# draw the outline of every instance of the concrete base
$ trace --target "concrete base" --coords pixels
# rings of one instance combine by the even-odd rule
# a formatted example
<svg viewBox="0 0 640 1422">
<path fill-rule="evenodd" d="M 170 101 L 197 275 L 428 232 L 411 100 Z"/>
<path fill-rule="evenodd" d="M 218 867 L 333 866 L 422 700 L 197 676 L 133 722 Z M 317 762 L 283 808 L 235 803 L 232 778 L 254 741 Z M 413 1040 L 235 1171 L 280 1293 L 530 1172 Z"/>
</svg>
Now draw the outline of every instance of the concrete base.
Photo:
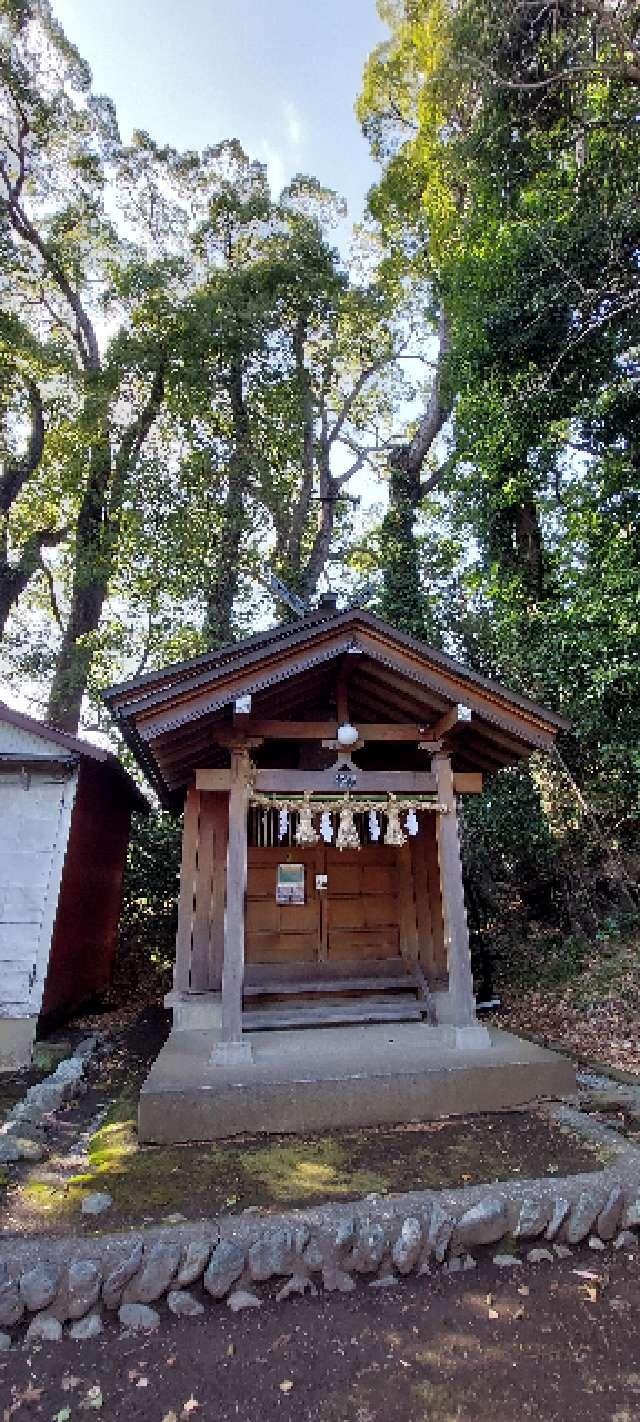
<svg viewBox="0 0 640 1422">
<path fill-rule="evenodd" d="M 32 1049 L 35 1038 L 38 1017 L 14 1018 L 0 1017 L 0 1071 L 7 1071 L 12 1072 L 30 1066 Z"/>
<path fill-rule="evenodd" d="M 219 1042 L 219 1033 L 202 1030 L 173 1030 L 142 1089 L 139 1107 L 139 1135 L 142 1143 L 172 1143 L 213 1140 L 245 1133 L 309 1132 L 331 1127 L 388 1124 L 492 1110 L 523 1104 L 539 1096 L 558 1097 L 576 1091 L 575 1070 L 566 1058 L 505 1033 L 479 1026 L 469 1041 L 456 1040 L 458 1029 L 414 1023 L 302 1029 L 248 1034 L 246 1039 L 252 1050 L 252 1062 L 221 1063 L 210 1060 Z"/>
</svg>

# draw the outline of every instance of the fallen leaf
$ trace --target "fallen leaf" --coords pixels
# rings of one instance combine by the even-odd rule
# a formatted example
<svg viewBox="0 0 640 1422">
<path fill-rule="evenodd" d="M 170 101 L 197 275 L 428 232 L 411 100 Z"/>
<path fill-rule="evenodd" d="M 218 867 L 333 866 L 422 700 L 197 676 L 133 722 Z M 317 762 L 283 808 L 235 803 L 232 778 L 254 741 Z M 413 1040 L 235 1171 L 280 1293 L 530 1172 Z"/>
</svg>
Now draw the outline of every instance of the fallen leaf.
<svg viewBox="0 0 640 1422">
<path fill-rule="evenodd" d="M 72 1390 L 81 1384 L 82 1378 L 72 1375 L 65 1374 L 61 1380 L 62 1391 L 67 1391 Z"/>
<path fill-rule="evenodd" d="M 519 1295 L 524 1296 L 529 1296 L 530 1291 L 528 1285 L 520 1285 L 517 1291 Z"/>
<path fill-rule="evenodd" d="M 95 1384 L 90 1387 L 79 1405 L 85 1409 L 91 1409 L 98 1410 L 102 1408 L 103 1402 L 103 1398 L 101 1389 L 99 1385 Z"/>
<path fill-rule="evenodd" d="M 493 1308 L 489 1308 L 488 1315 L 489 1319 L 496 1320 L 499 1318 L 499 1314 L 497 1310 Z"/>
<path fill-rule="evenodd" d="M 280 1390 L 284 1393 L 288 1393 L 292 1390 L 294 1385 L 293 1380 L 289 1379 L 284 1379 L 279 1385 Z"/>
<path fill-rule="evenodd" d="M 183 1404 L 181 1416 L 188 1416 L 193 1412 L 199 1409 L 200 1405 L 193 1395 Z"/>
<path fill-rule="evenodd" d="M 145 1377 L 140 1377 L 137 1382 L 137 1387 L 142 1388 L 146 1388 L 148 1385 L 148 1379 Z"/>
<path fill-rule="evenodd" d="M 55 1415 L 54 1422 L 67 1422 L 71 1415 L 71 1409 L 68 1407 L 64 1407 Z"/>
<path fill-rule="evenodd" d="M 227 1356 L 234 1356 L 236 1350 L 234 1344 L 230 1343 L 227 1348 Z"/>
<path fill-rule="evenodd" d="M 165 1414 L 162 1419 L 162 1422 L 177 1422 L 177 1416 L 175 1411 L 171 1410 Z"/>
<path fill-rule="evenodd" d="M 513 1316 L 514 1320 L 519 1320 L 525 1317 L 525 1312 L 524 1307 L 520 1307 L 514 1312 Z"/>
</svg>

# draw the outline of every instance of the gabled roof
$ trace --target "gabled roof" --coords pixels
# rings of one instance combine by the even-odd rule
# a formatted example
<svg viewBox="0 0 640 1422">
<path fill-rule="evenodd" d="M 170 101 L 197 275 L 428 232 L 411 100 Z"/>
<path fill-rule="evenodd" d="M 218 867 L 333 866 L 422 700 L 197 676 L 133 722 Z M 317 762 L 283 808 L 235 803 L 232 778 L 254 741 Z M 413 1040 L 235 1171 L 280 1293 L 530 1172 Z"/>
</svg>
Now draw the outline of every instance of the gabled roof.
<svg viewBox="0 0 640 1422">
<path fill-rule="evenodd" d="M 136 810 L 148 811 L 149 803 L 131 777 L 114 754 L 25 714 L 18 712 L 0 700 L 0 721 L 25 732 L 43 743 L 43 759 L 75 761 L 79 758 L 100 763 L 123 783 Z M 11 758 L 19 761 L 21 757 L 19 750 Z M 48 755 L 45 747 L 49 747 Z"/>
<path fill-rule="evenodd" d="M 357 609 L 340 612 L 322 609 L 294 623 L 284 624 L 192 660 L 178 663 L 112 687 L 103 694 L 128 744 L 166 803 L 172 803 L 197 766 L 211 764 L 217 736 L 238 696 L 252 694 L 256 716 L 313 719 L 312 709 L 323 705 L 330 692 L 336 661 L 348 656 L 353 713 L 361 720 L 410 720 L 431 725 L 449 708 L 462 701 L 472 708 L 477 763 L 490 770 L 511 763 L 538 747 L 549 747 L 569 723 L 560 715 L 474 672 L 446 654 L 400 632 L 373 614 Z M 476 763 L 467 748 L 467 760 Z"/>
</svg>

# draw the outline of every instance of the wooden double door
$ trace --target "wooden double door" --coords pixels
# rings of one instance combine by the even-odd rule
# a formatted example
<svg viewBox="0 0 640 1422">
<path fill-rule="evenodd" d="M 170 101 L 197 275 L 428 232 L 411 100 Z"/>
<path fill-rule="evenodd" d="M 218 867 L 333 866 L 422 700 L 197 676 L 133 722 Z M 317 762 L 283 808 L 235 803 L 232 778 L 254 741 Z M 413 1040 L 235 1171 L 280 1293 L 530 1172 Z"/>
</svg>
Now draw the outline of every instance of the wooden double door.
<svg viewBox="0 0 640 1422">
<path fill-rule="evenodd" d="M 400 932 L 401 915 L 400 902 L 402 867 L 397 848 L 373 844 L 354 851 L 340 851 L 332 846 L 320 845 L 312 847 L 249 848 L 245 934 L 245 959 L 248 964 L 269 963 L 292 963 L 353 962 L 398 957 L 401 951 Z M 304 901 L 300 903 L 278 903 L 277 894 L 279 865 L 302 865 L 304 873 Z M 320 876 L 326 876 L 326 887 L 319 887 Z"/>
</svg>

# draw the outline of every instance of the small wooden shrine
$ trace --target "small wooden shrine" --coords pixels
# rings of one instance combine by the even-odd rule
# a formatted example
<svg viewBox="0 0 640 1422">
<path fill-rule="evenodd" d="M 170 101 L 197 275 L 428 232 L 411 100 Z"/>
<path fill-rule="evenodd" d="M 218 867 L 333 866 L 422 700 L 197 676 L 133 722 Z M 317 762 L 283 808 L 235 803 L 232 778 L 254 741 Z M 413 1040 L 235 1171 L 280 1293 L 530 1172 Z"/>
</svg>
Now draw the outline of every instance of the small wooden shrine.
<svg viewBox="0 0 640 1422">
<path fill-rule="evenodd" d="M 131 748 L 166 806 L 185 809 L 174 993 L 174 1031 L 201 1033 L 200 1050 L 212 1067 L 249 1067 L 264 1034 L 301 1029 L 413 1022 L 448 1049 L 481 1050 L 490 1047 L 489 1033 L 476 1021 L 456 806 L 460 796 L 480 794 L 486 777 L 538 749 L 551 747 L 564 722 L 558 715 L 489 681 L 360 609 L 340 612 L 326 603 L 314 614 L 199 658 L 112 688 L 106 698 Z"/>
</svg>

